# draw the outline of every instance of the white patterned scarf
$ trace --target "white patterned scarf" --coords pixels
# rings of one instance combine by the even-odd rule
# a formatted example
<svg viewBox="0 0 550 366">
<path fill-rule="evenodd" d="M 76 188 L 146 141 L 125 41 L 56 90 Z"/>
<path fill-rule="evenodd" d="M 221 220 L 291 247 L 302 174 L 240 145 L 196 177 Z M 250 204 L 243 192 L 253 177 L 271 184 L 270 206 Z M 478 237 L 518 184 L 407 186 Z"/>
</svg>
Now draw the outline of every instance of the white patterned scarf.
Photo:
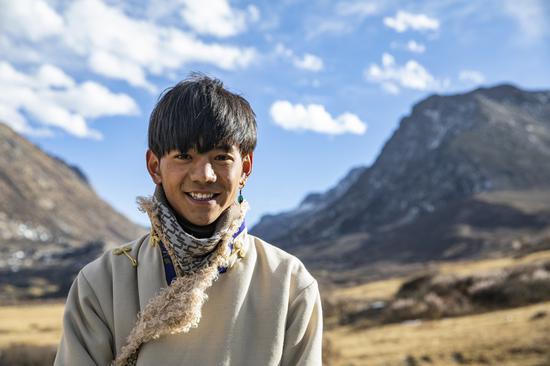
<svg viewBox="0 0 550 366">
<path fill-rule="evenodd" d="M 201 309 L 208 297 L 206 291 L 219 276 L 221 268 L 227 268 L 244 255 L 238 246 L 233 245 L 233 240 L 240 240 L 241 234 L 236 238 L 232 237 L 243 224 L 248 205 L 246 201 L 231 206 L 218 218 L 214 234 L 209 238 L 199 239 L 185 232 L 181 227 L 167 201 L 162 187 L 158 186 L 153 197 L 148 198 L 138 197 L 138 203 L 141 209 L 148 214 L 152 224 L 150 244 L 154 246 L 161 242 L 168 251 L 177 274 L 176 278 L 167 288 L 163 288 L 138 314 L 138 320 L 128 336 L 126 344 L 122 348 L 111 365 L 118 366 L 135 366 L 141 345 L 152 340 L 168 334 L 185 333 L 198 326 L 201 316 Z"/>
<path fill-rule="evenodd" d="M 207 266 L 211 263 L 216 252 L 215 249 L 220 245 L 227 245 L 231 243 L 222 243 L 220 239 L 228 231 L 230 227 L 241 215 L 241 209 L 240 205 L 234 204 L 224 211 L 221 216 L 217 219 L 215 229 L 213 235 L 208 238 L 197 238 L 185 231 L 181 226 L 167 200 L 162 186 L 158 186 L 153 197 L 150 200 L 150 204 L 144 203 L 145 199 L 140 199 L 140 207 L 148 213 L 156 239 L 158 238 L 165 246 L 175 267 L 177 275 L 189 274 Z M 227 250 L 231 249 L 227 246 Z"/>
</svg>

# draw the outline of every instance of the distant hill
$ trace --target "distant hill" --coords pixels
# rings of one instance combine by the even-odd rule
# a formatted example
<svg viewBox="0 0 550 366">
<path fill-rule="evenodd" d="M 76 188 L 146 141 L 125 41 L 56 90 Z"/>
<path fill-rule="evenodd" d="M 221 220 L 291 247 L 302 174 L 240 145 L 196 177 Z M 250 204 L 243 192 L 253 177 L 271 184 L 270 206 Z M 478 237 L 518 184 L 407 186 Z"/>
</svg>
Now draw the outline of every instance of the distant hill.
<svg viewBox="0 0 550 366">
<path fill-rule="evenodd" d="M 144 233 L 146 228 L 138 226 L 116 211 L 95 193 L 84 173 L 77 167 L 45 152 L 0 122 L 0 303 L 16 302 L 24 299 L 47 298 L 61 298 L 65 296 L 76 273 L 86 264 L 101 254 L 106 248 L 127 242 Z"/>
<path fill-rule="evenodd" d="M 91 242 L 101 242 L 107 245 L 119 245 L 132 239 L 143 233 L 145 229 L 135 224 L 116 211 L 96 194 L 84 174 L 80 169 L 44 152 L 4 124 L 0 123 L 0 268 L 30 259 L 36 253 L 84 246 Z"/>
<path fill-rule="evenodd" d="M 301 204 L 297 210 L 263 217 L 251 232 L 297 254 L 316 270 L 349 270 L 385 263 L 390 267 L 400 263 L 421 263 L 434 260 L 492 256 L 521 250 L 541 244 L 550 238 L 550 91 L 525 91 L 511 85 L 500 85 L 490 88 L 481 88 L 467 93 L 447 96 L 433 95 L 415 105 L 410 115 L 403 118 L 372 166 L 355 169 L 330 191 L 339 193 L 316 195 L 313 205 Z"/>
<path fill-rule="evenodd" d="M 357 180 L 367 168 L 363 167 L 358 167 L 351 170 L 331 189 L 323 193 L 311 193 L 306 196 L 295 210 L 272 215 L 264 215 L 261 219 L 252 229 L 254 233 L 259 233 L 262 238 L 268 238 L 272 240 L 281 236 L 281 227 L 288 231 L 301 230 L 302 224 L 317 213 L 321 214 L 323 210 L 327 210 L 346 193 L 350 186 L 354 184 Z"/>
</svg>

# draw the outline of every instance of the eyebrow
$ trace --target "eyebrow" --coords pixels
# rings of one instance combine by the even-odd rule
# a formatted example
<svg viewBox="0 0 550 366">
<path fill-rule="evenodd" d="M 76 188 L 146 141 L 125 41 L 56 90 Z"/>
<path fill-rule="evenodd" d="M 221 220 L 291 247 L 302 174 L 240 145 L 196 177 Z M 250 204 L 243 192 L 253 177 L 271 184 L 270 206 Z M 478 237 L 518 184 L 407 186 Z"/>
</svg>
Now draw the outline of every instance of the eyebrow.
<svg viewBox="0 0 550 366">
<path fill-rule="evenodd" d="M 213 150 L 221 150 L 225 152 L 230 152 L 232 150 L 232 146 L 227 144 L 222 144 L 224 145 L 219 145 L 214 147 Z"/>
</svg>

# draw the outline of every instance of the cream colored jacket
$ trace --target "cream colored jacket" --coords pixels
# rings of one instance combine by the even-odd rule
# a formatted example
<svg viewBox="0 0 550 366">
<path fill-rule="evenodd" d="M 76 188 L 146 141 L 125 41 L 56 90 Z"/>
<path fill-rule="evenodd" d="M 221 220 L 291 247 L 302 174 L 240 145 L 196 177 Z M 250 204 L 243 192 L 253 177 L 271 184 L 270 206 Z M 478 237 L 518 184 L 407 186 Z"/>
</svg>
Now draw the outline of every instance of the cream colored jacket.
<svg viewBox="0 0 550 366">
<path fill-rule="evenodd" d="M 297 258 L 251 235 L 245 234 L 244 246 L 245 256 L 219 278 L 207 292 L 209 298 L 204 306 L 199 326 L 188 333 L 164 336 L 142 345 L 136 366 L 220 366 L 224 365 L 249 366 L 321 366 L 322 324 L 321 305 L 317 283 Z M 84 267 L 74 281 L 67 299 L 63 324 L 63 334 L 55 362 L 56 366 L 109 365 L 124 344 L 137 319 L 137 314 L 160 289 L 167 286 L 160 249 L 149 245 L 147 235 L 131 243 L 130 256 L 138 260 L 135 268 L 126 254 L 116 255 L 111 251 Z"/>
</svg>

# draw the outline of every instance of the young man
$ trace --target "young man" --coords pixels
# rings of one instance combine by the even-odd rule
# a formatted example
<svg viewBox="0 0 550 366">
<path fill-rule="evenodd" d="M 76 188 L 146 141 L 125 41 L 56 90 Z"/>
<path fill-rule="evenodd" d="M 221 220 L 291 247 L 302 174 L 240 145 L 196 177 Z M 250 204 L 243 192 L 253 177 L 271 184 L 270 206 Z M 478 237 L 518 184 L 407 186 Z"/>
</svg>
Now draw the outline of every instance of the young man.
<svg viewBox="0 0 550 366">
<path fill-rule="evenodd" d="M 256 123 L 253 111 L 245 99 L 226 90 L 220 81 L 204 76 L 192 76 L 165 92 L 152 112 L 149 127 L 149 148 L 146 155 L 147 168 L 156 187 L 153 197 L 138 199 L 140 206 L 150 217 L 151 233 L 125 246 L 108 252 L 82 269 L 72 286 L 66 303 L 63 335 L 54 365 L 109 365 L 270 366 L 321 365 L 322 323 L 321 306 L 317 284 L 298 259 L 246 232 L 245 217 L 248 205 L 241 192 L 252 170 L 254 149 L 256 144 Z"/>
</svg>

